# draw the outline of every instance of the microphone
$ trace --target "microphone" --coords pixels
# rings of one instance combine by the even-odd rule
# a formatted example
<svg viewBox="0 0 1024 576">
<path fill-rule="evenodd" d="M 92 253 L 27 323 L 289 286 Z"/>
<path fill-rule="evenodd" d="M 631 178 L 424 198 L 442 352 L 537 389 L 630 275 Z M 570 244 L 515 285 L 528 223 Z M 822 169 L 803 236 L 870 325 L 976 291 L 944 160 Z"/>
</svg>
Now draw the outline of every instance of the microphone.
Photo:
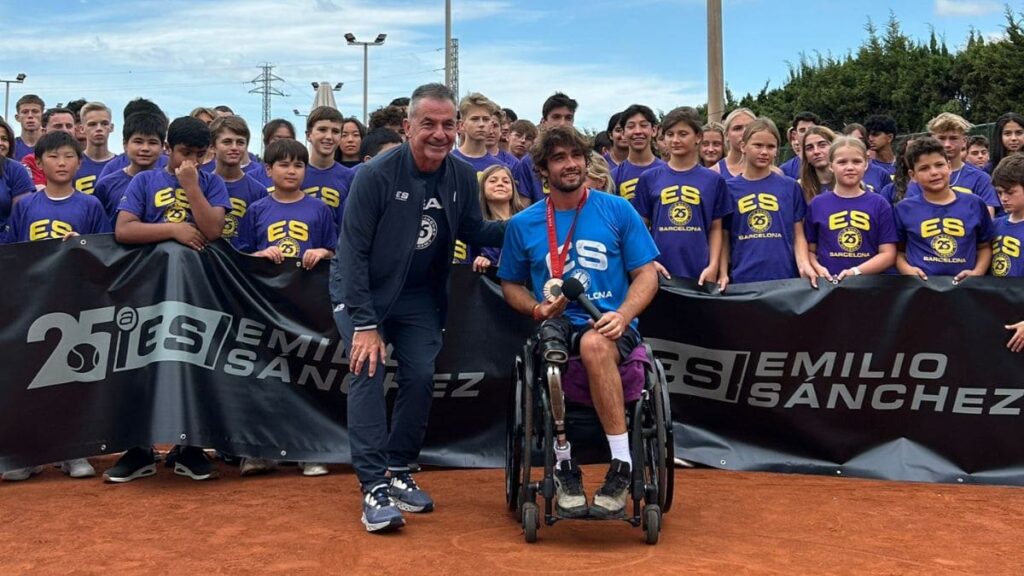
<svg viewBox="0 0 1024 576">
<path fill-rule="evenodd" d="M 585 289 L 581 282 L 576 277 L 571 277 L 565 280 L 561 289 L 562 293 L 566 298 L 579 304 L 595 322 L 601 318 L 602 314 L 587 297 L 584 293 Z"/>
</svg>

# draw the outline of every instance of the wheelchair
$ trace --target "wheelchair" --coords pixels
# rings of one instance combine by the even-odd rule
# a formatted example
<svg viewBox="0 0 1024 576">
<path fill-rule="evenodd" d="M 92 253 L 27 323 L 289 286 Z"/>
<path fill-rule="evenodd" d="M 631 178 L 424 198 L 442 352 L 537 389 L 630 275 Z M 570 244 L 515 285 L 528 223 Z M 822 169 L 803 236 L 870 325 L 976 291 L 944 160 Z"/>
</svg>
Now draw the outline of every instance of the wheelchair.
<svg viewBox="0 0 1024 576">
<path fill-rule="evenodd" d="M 605 435 L 593 407 L 564 398 L 562 382 L 565 372 L 572 369 L 567 358 L 549 361 L 538 335 L 529 339 L 514 362 L 507 417 L 505 474 L 507 506 L 521 524 L 526 542 L 535 543 L 541 520 L 549 527 L 566 518 L 559 516 L 555 507 L 554 444 L 557 433 L 562 430 L 572 444 L 574 457 L 582 463 L 609 462 Z M 634 400 L 626 390 L 626 421 L 633 463 L 631 487 L 624 520 L 634 526 L 643 528 L 646 544 L 655 545 L 659 539 L 663 515 L 671 509 L 674 489 L 674 442 L 668 392 L 663 368 L 648 345 L 642 343 L 630 356 L 644 359 L 643 386 Z M 543 517 L 537 502 L 539 496 L 543 501 Z"/>
</svg>

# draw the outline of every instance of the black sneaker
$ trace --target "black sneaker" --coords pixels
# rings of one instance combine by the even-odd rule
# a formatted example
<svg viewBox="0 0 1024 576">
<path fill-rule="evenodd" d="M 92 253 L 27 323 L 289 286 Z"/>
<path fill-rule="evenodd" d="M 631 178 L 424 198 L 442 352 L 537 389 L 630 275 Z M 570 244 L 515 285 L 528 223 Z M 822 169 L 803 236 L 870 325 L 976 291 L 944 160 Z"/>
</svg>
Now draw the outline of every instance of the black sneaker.
<svg viewBox="0 0 1024 576">
<path fill-rule="evenodd" d="M 395 504 L 400 510 L 415 513 L 425 513 L 433 511 L 434 503 L 430 496 L 418 486 L 411 473 L 407 472 L 393 472 L 389 485 L 389 493 Z"/>
<path fill-rule="evenodd" d="M 583 487 L 582 478 L 582 471 L 573 459 L 561 462 L 560 467 L 555 469 L 554 476 L 557 498 L 556 507 L 559 515 L 568 518 L 579 518 L 587 516 L 588 512 L 587 497 Z"/>
<path fill-rule="evenodd" d="M 124 483 L 156 474 L 156 467 L 152 448 L 135 447 L 128 450 L 121 456 L 114 466 L 104 472 L 103 477 L 104 481 L 110 483 Z"/>
<path fill-rule="evenodd" d="M 631 480 L 631 469 L 629 464 L 619 460 L 613 459 L 603 485 L 595 494 L 593 504 L 590 511 L 593 516 L 600 518 L 620 518 L 625 516 L 625 505 L 628 497 Z"/>
<path fill-rule="evenodd" d="M 216 471 L 213 465 L 207 458 L 202 449 L 194 446 L 182 446 L 175 461 L 174 468 L 174 473 L 179 475 L 186 476 L 194 480 L 204 480 L 211 479 L 216 477 Z"/>
</svg>

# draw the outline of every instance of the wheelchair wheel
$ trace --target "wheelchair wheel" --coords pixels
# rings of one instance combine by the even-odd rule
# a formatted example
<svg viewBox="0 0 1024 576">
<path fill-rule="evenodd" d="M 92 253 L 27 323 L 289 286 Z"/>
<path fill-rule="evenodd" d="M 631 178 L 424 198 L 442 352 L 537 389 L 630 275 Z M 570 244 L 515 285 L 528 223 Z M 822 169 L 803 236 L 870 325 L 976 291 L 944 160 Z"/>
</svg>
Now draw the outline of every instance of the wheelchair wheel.
<svg viewBox="0 0 1024 576">
<path fill-rule="evenodd" d="M 539 525 L 539 510 L 537 505 L 532 502 L 526 502 L 522 508 L 522 522 L 525 540 L 528 543 L 534 543 L 537 539 L 537 532 Z"/>
<path fill-rule="evenodd" d="M 650 545 L 654 545 L 658 543 L 660 537 L 661 521 L 661 509 L 656 505 L 646 505 L 643 510 L 643 518 L 642 518 L 646 544 Z"/>
<path fill-rule="evenodd" d="M 506 501 L 509 511 L 521 515 L 520 506 L 521 502 L 520 497 L 522 482 L 521 477 L 524 454 L 528 449 L 524 441 L 523 418 L 524 414 L 522 401 L 523 389 L 525 384 L 524 373 L 525 368 L 521 357 L 516 356 L 512 374 L 513 380 L 510 390 L 510 396 L 507 407 L 505 477 Z"/>
<path fill-rule="evenodd" d="M 657 420 L 657 442 L 660 447 L 658 472 L 659 482 L 658 504 L 660 508 L 659 515 L 670 511 L 673 503 L 674 487 L 674 469 L 675 459 L 673 425 L 668 391 L 663 367 L 660 362 L 655 362 L 655 386 L 654 395 L 655 416 Z"/>
</svg>

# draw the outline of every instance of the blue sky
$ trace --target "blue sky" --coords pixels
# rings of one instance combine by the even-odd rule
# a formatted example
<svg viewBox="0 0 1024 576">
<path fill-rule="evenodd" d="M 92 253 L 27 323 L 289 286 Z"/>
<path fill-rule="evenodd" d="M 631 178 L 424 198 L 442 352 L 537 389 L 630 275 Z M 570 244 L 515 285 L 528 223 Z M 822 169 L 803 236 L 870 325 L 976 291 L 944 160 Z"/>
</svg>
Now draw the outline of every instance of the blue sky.
<svg viewBox="0 0 1024 576">
<path fill-rule="evenodd" d="M 38 93 L 49 105 L 82 97 L 103 101 L 114 109 L 117 124 L 125 102 L 140 95 L 154 100 L 172 117 L 187 114 L 194 106 L 228 104 L 254 127 L 261 121 L 261 96 L 248 93 L 263 61 L 277 65 L 274 72 L 286 81 L 275 85 L 288 96 L 273 99 L 273 115 L 301 123 L 292 110 L 307 112 L 314 96 L 311 81 L 345 82 L 335 99 L 345 115 L 362 115 L 362 50 L 345 44 L 346 31 L 367 40 L 382 32 L 389 34 L 385 46 L 370 48 L 370 111 L 424 82 L 443 81 L 444 0 L 106 0 L 34 0 L 28 10 L 14 0 L 0 0 L 6 50 L 0 52 L 0 78 L 9 79 L 24 71 L 27 83 L 11 86 L 11 104 L 24 93 Z M 479 91 L 536 122 L 544 99 L 558 89 L 579 100 L 578 125 L 602 130 L 609 115 L 637 101 L 664 110 L 680 105 L 699 105 L 706 100 L 706 21 L 704 0 L 574 0 L 551 1 L 454 0 L 454 36 L 460 39 L 460 92 Z M 961 47 L 971 28 L 990 36 L 1001 32 L 1004 4 L 991 0 L 818 1 L 724 0 L 724 55 L 726 83 L 737 96 L 786 81 L 789 62 L 798 62 L 801 52 L 841 55 L 860 46 L 868 18 L 882 28 L 892 12 L 909 35 L 925 39 L 932 28 L 955 50 Z M 112 149 L 120 151 L 120 138 L 111 138 Z M 1024 10 L 1024 1 L 1009 4 L 1015 10 Z"/>
</svg>

